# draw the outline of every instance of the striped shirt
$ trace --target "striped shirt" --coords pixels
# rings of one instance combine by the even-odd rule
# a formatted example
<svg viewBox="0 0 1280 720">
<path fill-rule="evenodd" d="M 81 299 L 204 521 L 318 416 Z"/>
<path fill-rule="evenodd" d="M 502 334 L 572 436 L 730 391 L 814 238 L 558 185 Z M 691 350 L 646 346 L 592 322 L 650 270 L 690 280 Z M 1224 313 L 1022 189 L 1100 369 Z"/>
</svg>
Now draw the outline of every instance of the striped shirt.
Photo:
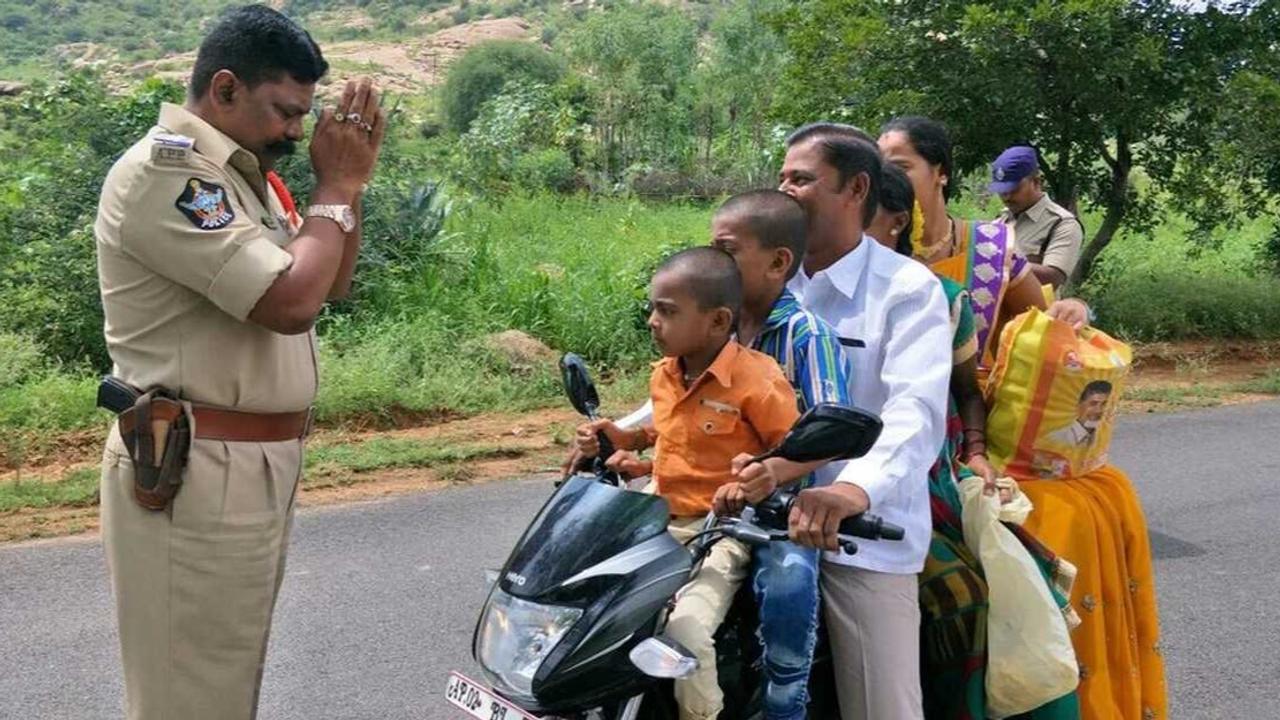
<svg viewBox="0 0 1280 720">
<path fill-rule="evenodd" d="M 852 405 L 849 389 L 850 365 L 834 329 L 811 312 L 804 309 L 791 291 L 784 289 L 772 308 L 761 330 L 752 343 L 751 347 L 774 358 L 799 396 L 802 412 L 821 402 L 837 403 L 846 406 Z"/>
<path fill-rule="evenodd" d="M 796 392 L 801 413 L 822 402 L 837 403 L 847 407 L 852 405 L 848 382 L 851 367 L 834 329 L 811 312 L 802 308 L 797 298 L 788 290 L 784 289 L 772 308 L 765 323 L 752 343 L 752 348 L 774 358 Z M 813 487 L 817 479 L 812 473 L 797 483 L 799 488 Z"/>
</svg>

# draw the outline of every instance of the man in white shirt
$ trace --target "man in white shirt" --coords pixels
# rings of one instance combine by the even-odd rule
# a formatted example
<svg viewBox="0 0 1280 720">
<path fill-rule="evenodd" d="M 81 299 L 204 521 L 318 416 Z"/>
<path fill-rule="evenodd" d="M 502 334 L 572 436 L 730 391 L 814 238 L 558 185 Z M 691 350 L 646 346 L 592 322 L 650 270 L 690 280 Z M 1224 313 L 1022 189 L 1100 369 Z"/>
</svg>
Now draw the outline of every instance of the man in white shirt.
<svg viewBox="0 0 1280 720">
<path fill-rule="evenodd" d="M 881 415 L 885 429 L 867 456 L 819 469 L 819 486 L 800 492 L 790 519 L 793 539 L 825 550 L 822 587 L 843 720 L 911 720 L 923 717 L 919 668 L 919 611 L 916 575 L 923 567 L 932 529 L 927 474 L 942 448 L 951 364 L 951 335 L 947 305 L 940 282 L 924 265 L 895 253 L 862 234 L 876 211 L 881 159 L 874 143 L 852 126 L 821 123 L 801 127 L 788 138 L 780 189 L 798 199 L 809 215 L 808 251 L 802 269 L 788 286 L 804 306 L 837 329 L 851 362 L 850 389 L 855 406 Z M 841 519 L 869 510 L 906 529 L 903 542 L 862 541 L 855 556 L 837 550 L 836 529 Z"/>
<path fill-rule="evenodd" d="M 877 443 L 865 457 L 817 469 L 819 486 L 801 492 L 790 519 L 791 536 L 798 542 L 827 550 L 822 570 L 822 589 L 842 720 L 923 720 L 920 678 L 917 574 L 922 570 L 932 531 L 927 474 L 942 448 L 951 366 L 951 334 L 948 309 L 940 282 L 924 265 L 890 251 L 862 233 L 877 209 L 881 157 L 874 141 L 852 126 L 814 123 L 790 135 L 779 189 L 795 197 L 809 214 L 808 246 L 802 269 L 788 286 L 808 309 L 836 328 L 852 368 L 848 381 L 854 406 L 879 414 L 885 427 Z M 868 510 L 906 529 L 904 541 L 860 541 L 857 555 L 839 553 L 836 537 L 840 520 Z M 649 422 L 649 405 L 616 423 L 624 428 Z M 576 453 L 566 464 L 566 472 L 576 464 Z"/>
</svg>

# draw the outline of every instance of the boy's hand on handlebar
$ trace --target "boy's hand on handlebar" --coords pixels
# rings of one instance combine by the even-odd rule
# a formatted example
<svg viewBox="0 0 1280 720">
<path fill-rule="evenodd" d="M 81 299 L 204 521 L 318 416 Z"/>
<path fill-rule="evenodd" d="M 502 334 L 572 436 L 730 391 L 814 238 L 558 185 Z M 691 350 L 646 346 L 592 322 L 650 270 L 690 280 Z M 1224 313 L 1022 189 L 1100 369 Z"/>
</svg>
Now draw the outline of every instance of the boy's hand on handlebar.
<svg viewBox="0 0 1280 720">
<path fill-rule="evenodd" d="M 862 488 L 850 483 L 837 482 L 829 486 L 806 489 L 797 495 L 789 516 L 789 533 L 791 538 L 800 545 L 833 551 L 841 547 L 837 537 L 840 523 L 847 518 L 869 510 L 870 500 Z"/>
<path fill-rule="evenodd" d="M 579 451 L 586 457 L 594 457 L 600 453 L 598 433 L 603 433 L 608 440 L 619 450 L 642 450 L 645 444 L 639 436 L 643 434 L 643 430 L 625 430 L 611 420 L 601 419 L 580 425 L 576 431 L 575 443 Z"/>
<path fill-rule="evenodd" d="M 576 472 L 582 462 L 590 457 L 583 454 L 576 444 L 571 446 L 569 454 L 561 466 L 562 479 L 567 479 Z"/>
<path fill-rule="evenodd" d="M 639 457 L 636 453 L 628 450 L 618 450 L 606 460 L 605 466 L 629 479 L 652 473 L 652 463 Z"/>
<path fill-rule="evenodd" d="M 747 503 L 748 499 L 741 483 L 731 482 L 720 486 L 717 490 L 713 500 L 713 510 L 717 516 L 738 516 Z"/>
<path fill-rule="evenodd" d="M 732 460 L 732 468 L 743 495 L 748 502 L 755 503 L 760 502 L 770 496 L 778 487 L 778 480 L 774 473 L 773 465 L 768 461 L 748 464 L 753 456 L 746 453 L 741 453 Z"/>
<path fill-rule="evenodd" d="M 748 464 L 752 456 L 744 453 L 735 457 L 732 462 L 732 469 L 737 479 L 742 485 L 749 502 L 756 503 L 763 501 L 780 487 L 788 485 L 806 476 L 828 462 L 824 460 L 800 463 L 777 457 L 767 459 L 761 462 Z"/>
</svg>

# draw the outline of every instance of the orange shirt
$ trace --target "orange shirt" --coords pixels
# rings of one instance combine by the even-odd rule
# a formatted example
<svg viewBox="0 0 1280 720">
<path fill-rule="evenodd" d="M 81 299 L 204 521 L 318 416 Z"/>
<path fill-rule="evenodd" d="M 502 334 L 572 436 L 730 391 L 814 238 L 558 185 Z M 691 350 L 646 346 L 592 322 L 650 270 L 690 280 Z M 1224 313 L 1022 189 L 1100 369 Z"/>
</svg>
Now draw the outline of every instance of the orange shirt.
<svg viewBox="0 0 1280 720">
<path fill-rule="evenodd" d="M 667 500 L 673 517 L 701 516 L 710 511 L 716 488 L 732 480 L 731 460 L 740 453 L 758 454 L 778 444 L 800 415 L 795 392 L 773 358 L 729 341 L 709 368 L 688 389 L 684 386 L 679 358 L 665 358 L 655 364 L 649 385 L 654 408 L 653 432 L 656 436 L 653 473 L 659 494 Z"/>
</svg>

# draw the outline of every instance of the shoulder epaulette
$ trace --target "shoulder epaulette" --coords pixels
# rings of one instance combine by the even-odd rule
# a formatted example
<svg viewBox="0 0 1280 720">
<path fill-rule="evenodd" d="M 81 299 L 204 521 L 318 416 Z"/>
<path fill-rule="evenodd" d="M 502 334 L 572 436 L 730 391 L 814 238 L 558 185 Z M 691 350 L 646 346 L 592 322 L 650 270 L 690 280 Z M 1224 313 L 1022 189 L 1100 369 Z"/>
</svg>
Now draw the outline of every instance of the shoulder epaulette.
<svg viewBox="0 0 1280 720">
<path fill-rule="evenodd" d="M 151 156 L 154 163 L 169 165 L 184 165 L 188 163 L 190 155 L 194 147 L 194 140 L 189 137 L 176 134 L 158 133 L 152 136 L 152 147 Z"/>
</svg>

